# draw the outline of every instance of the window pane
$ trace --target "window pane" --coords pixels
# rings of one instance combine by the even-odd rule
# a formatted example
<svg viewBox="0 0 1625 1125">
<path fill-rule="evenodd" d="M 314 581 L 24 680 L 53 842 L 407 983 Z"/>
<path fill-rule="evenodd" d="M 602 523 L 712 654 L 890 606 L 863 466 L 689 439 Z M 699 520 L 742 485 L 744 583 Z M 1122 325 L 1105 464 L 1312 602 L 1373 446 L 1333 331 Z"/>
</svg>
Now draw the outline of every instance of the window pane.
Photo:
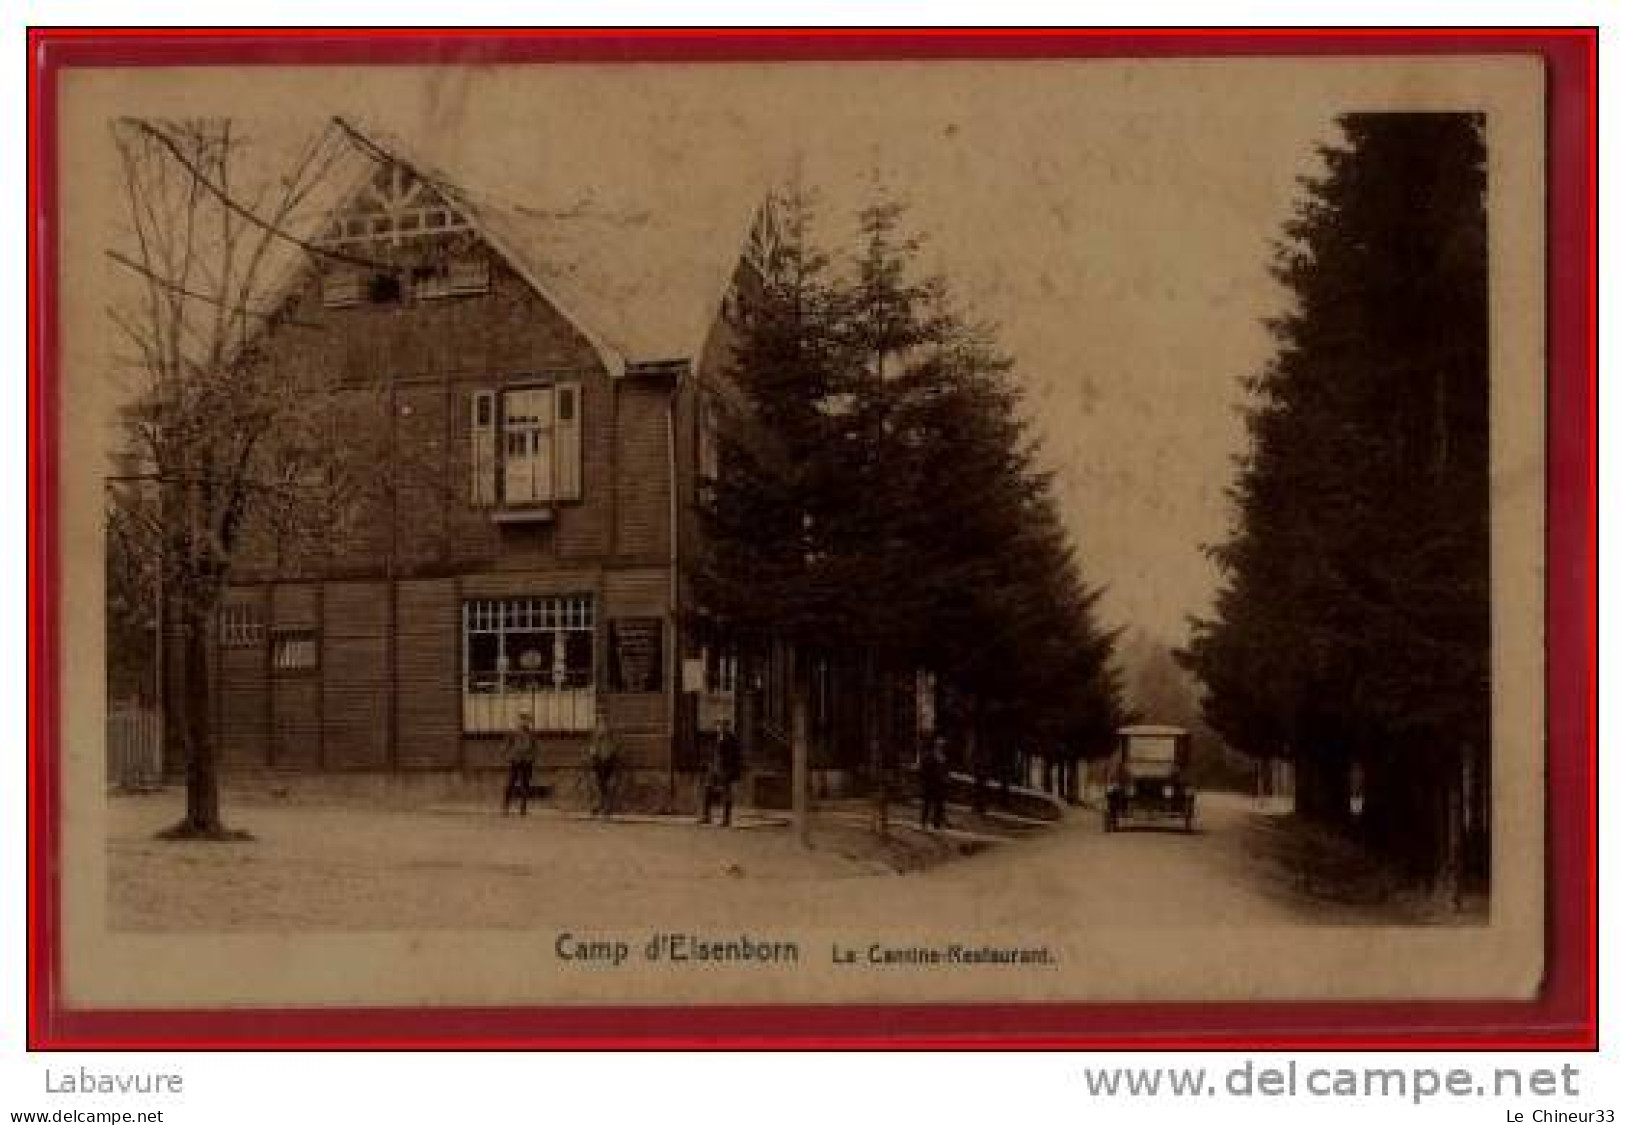
<svg viewBox="0 0 1625 1125">
<path fill-rule="evenodd" d="M 503 639 L 503 650 L 507 658 L 507 684 L 510 690 L 533 691 L 552 687 L 552 681 L 554 638 L 550 631 L 515 631 L 506 633 Z"/>
<path fill-rule="evenodd" d="M 591 632 L 577 630 L 565 633 L 566 684 L 571 687 L 588 687 L 594 682 L 594 638 Z"/>
<path fill-rule="evenodd" d="M 500 637 L 493 633 L 481 633 L 470 635 L 467 642 L 469 689 L 475 691 L 497 691 L 499 682 Z"/>
<path fill-rule="evenodd" d="M 305 628 L 277 629 L 273 642 L 272 664 L 277 671 L 295 671 L 312 670 L 318 666 L 318 648 L 314 630 Z"/>
</svg>

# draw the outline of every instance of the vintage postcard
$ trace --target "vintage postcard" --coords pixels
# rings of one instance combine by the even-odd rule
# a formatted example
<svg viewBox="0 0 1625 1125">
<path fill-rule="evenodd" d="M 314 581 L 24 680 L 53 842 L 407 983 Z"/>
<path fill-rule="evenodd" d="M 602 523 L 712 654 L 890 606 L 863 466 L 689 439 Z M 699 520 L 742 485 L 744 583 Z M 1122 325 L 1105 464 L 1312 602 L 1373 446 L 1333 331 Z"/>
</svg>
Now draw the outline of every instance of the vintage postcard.
<svg viewBox="0 0 1625 1125">
<path fill-rule="evenodd" d="M 62 998 L 82 1009 L 1530 999 L 1545 974 L 1545 84 L 1538 56 L 89 68 L 63 72 L 59 94 L 62 604 Z"/>
</svg>

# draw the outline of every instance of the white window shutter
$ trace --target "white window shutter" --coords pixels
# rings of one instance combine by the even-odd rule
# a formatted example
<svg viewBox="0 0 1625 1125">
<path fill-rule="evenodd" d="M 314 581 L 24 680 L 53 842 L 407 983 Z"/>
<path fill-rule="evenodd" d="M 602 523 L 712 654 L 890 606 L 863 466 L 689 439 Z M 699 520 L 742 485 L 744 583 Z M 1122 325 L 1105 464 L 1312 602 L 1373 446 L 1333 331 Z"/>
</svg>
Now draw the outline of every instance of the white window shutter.
<svg viewBox="0 0 1625 1125">
<path fill-rule="evenodd" d="M 558 500 L 579 500 L 581 495 L 581 427 L 582 397 L 580 383 L 564 382 L 556 385 L 555 419 L 556 435 L 554 446 L 556 460 L 555 469 L 555 483 Z"/>
<path fill-rule="evenodd" d="M 470 485 L 470 503 L 476 507 L 493 507 L 496 502 L 497 458 L 497 394 L 492 391 L 475 391 L 471 400 Z"/>
</svg>

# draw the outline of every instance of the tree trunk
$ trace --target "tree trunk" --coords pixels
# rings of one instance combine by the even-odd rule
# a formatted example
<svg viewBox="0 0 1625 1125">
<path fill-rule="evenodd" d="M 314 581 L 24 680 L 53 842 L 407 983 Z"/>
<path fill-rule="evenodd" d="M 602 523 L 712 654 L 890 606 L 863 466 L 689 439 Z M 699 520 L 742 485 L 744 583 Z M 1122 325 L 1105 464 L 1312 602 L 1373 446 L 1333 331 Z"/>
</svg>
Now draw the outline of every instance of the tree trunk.
<svg viewBox="0 0 1625 1125">
<path fill-rule="evenodd" d="M 1447 757 L 1443 773 L 1439 803 L 1441 816 L 1440 837 L 1437 853 L 1434 884 L 1435 894 L 1441 904 L 1452 910 L 1460 909 L 1462 902 L 1466 828 L 1465 819 L 1464 751 L 1460 747 Z"/>
<path fill-rule="evenodd" d="M 877 738 L 871 740 L 871 767 L 874 777 L 875 795 L 875 830 L 879 836 L 884 837 L 889 833 L 889 785 L 888 754 L 884 740 Z"/>
<path fill-rule="evenodd" d="M 887 784 L 887 766 L 889 755 L 887 723 L 885 719 L 889 697 L 882 691 L 886 681 L 879 668 L 878 654 L 873 645 L 865 645 L 861 664 L 862 734 L 869 751 L 870 767 L 873 775 L 875 824 L 877 833 L 884 836 L 888 829 L 889 814 Z"/>
<path fill-rule="evenodd" d="M 1322 746 L 1317 753 L 1306 753 L 1300 748 L 1296 760 L 1295 812 L 1306 819 L 1326 825 L 1344 826 L 1348 819 L 1348 756 L 1339 748 Z"/>
<path fill-rule="evenodd" d="M 968 769 L 972 776 L 972 805 L 974 813 L 979 816 L 984 815 L 987 810 L 990 752 L 984 730 L 984 711 L 981 700 L 978 695 L 972 699 L 968 741 Z"/>
<path fill-rule="evenodd" d="M 803 848 L 810 848 L 810 779 L 808 723 L 809 702 L 808 679 L 805 666 L 806 662 L 794 645 L 789 648 L 791 692 L 790 734 L 791 751 L 792 819 L 795 840 Z"/>
<path fill-rule="evenodd" d="M 177 839 L 218 838 L 229 835 L 221 820 L 217 760 L 209 707 L 213 695 L 210 670 L 211 613 L 188 598 L 182 612 L 179 690 L 175 694 L 179 732 L 185 760 L 186 788 L 186 810 L 184 819 L 161 835 Z"/>
</svg>

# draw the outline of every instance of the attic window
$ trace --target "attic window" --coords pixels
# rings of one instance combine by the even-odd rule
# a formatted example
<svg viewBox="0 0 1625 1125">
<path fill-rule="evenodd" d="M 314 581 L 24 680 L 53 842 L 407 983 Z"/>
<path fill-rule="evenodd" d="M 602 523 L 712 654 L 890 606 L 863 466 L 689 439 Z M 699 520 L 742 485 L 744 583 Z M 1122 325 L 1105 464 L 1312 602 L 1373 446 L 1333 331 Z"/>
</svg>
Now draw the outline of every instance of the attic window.
<svg viewBox="0 0 1625 1125">
<path fill-rule="evenodd" d="M 331 243 L 382 242 L 399 243 L 403 238 L 468 229 L 468 223 L 441 194 L 423 182 L 407 166 L 392 163 L 380 167 L 370 183 L 361 188 L 349 204 L 347 213 L 334 218 L 328 227 L 327 240 Z"/>
<path fill-rule="evenodd" d="M 346 307 L 361 303 L 364 298 L 363 277 L 358 271 L 347 269 L 326 272 L 321 278 L 322 301 L 328 307 Z"/>
<path fill-rule="evenodd" d="M 394 273 L 381 271 L 370 275 L 367 284 L 367 296 L 370 303 L 381 304 L 396 303 L 402 299 L 402 287 L 400 277 Z"/>
<path fill-rule="evenodd" d="M 418 299 L 433 299 L 486 293 L 490 286 L 489 263 L 482 257 L 453 258 L 415 269 L 412 276 L 413 296 Z"/>
</svg>

